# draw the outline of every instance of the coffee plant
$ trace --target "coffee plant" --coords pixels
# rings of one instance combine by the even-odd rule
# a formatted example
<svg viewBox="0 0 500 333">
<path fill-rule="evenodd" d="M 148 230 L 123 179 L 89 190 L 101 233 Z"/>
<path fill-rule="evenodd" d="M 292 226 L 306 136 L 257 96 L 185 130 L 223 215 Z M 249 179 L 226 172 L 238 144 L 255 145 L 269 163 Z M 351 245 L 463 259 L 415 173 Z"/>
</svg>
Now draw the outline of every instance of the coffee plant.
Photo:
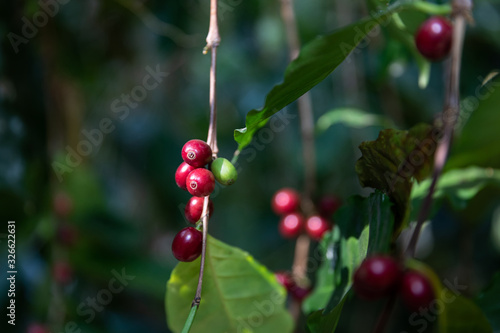
<svg viewBox="0 0 500 333">
<path fill-rule="evenodd" d="M 397 1 L 388 5 L 372 1 L 369 5 L 378 11 L 369 17 L 314 40 L 299 50 L 293 8 L 289 1 L 282 1 L 282 13 L 289 37 L 292 61 L 285 71 L 283 82 L 271 90 L 262 109 L 247 113 L 246 128 L 235 130 L 235 139 L 239 145 L 233 161 L 237 161 L 239 155 L 272 115 L 298 99 L 303 148 L 314 151 L 314 141 L 310 136 L 311 98 L 306 93 L 333 71 L 347 58 L 364 36 L 356 40 L 353 33 L 363 27 L 365 36 L 377 26 L 396 25 L 421 62 L 442 60 L 449 57 L 442 117 L 430 125 L 423 124 L 406 131 L 390 129 L 382 131 L 376 141 L 362 143 L 362 155 L 356 165 L 361 184 L 376 189 L 367 199 L 359 197 L 340 208 L 333 225 L 324 217 L 317 214 L 318 208 L 312 205 L 315 163 L 304 152 L 305 177 L 304 194 L 290 188 L 279 189 L 271 199 L 271 209 L 281 217 L 278 228 L 283 238 L 297 239 L 293 272 L 278 272 L 273 275 L 263 267 L 256 266 L 252 258 L 240 250 L 210 239 L 198 273 L 195 268 L 200 263 L 180 264 L 174 269 L 167 285 L 166 306 L 169 325 L 174 331 L 203 332 L 208 329 L 219 332 L 291 332 L 300 322 L 299 306 L 307 317 L 306 327 L 309 332 L 334 332 L 342 315 L 343 307 L 357 296 L 363 300 L 387 299 L 386 303 L 372 332 L 385 331 L 398 298 L 414 314 L 429 308 L 440 312 L 437 327 L 440 332 L 467 332 L 471 327 L 488 332 L 493 331 L 487 318 L 473 301 L 459 295 L 461 305 L 445 304 L 438 297 L 449 292 L 429 268 L 418 270 L 407 267 L 414 257 L 423 223 L 429 218 L 435 197 L 443 183 L 441 178 L 455 132 L 456 120 L 460 115 L 459 84 L 461 56 L 466 25 L 471 22 L 472 1 L 456 1 L 441 5 L 416 1 Z M 216 52 L 220 40 L 217 24 L 217 1 L 212 1 L 211 21 L 207 48 L 212 50 L 211 89 L 214 89 Z M 316 272 L 316 284 L 303 271 L 307 266 L 300 258 L 307 258 L 311 240 L 320 242 L 322 267 Z M 421 24 L 412 39 L 401 16 L 421 12 L 428 15 L 451 15 L 452 22 L 442 16 L 432 16 Z M 416 182 L 424 183 L 428 177 L 430 182 L 421 205 L 412 205 L 412 188 Z M 395 241 L 404 230 L 411 230 L 409 242 L 396 245 Z M 421 65 L 422 86 L 429 84 L 425 72 L 429 65 Z M 410 226 L 410 213 L 416 210 L 418 214 L 414 228 Z M 330 206 L 322 209 L 332 214 L 338 209 L 332 199 Z M 291 296 L 289 313 L 285 310 L 287 302 L 283 287 Z M 252 307 L 262 312 L 258 320 L 252 320 Z M 414 164 L 407 174 L 402 174 L 405 161 Z M 432 143 L 424 153 L 422 143 L 427 140 Z M 179 250 L 175 238 L 173 248 L 174 254 Z M 209 283 L 202 296 L 202 282 Z M 201 224 L 206 224 L 209 218 L 204 218 Z M 204 213 L 208 214 L 206 199 Z M 209 269 L 205 265 L 205 259 L 210 263 Z M 196 289 L 196 296 L 190 301 Z"/>
</svg>

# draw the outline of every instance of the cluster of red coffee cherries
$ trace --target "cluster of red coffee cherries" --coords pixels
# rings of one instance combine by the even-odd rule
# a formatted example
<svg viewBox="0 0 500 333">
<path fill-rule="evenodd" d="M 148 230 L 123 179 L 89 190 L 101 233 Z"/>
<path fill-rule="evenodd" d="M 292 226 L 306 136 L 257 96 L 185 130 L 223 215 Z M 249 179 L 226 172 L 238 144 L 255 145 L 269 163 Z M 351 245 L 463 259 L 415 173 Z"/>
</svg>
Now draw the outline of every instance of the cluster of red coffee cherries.
<svg viewBox="0 0 500 333">
<path fill-rule="evenodd" d="M 318 208 L 319 214 L 312 215 L 306 218 L 300 211 L 301 201 L 300 194 L 292 188 L 283 188 L 276 192 L 272 199 L 271 204 L 272 210 L 278 215 L 282 217 L 279 223 L 279 233 L 285 238 L 293 238 L 297 237 L 305 231 L 312 239 L 319 241 L 326 232 L 332 228 L 332 224 L 327 220 L 335 211 L 340 206 L 340 201 L 335 197 L 326 196 L 319 203 Z"/>
<path fill-rule="evenodd" d="M 424 21 L 418 30 L 415 36 L 415 40 L 416 46 L 420 53 L 426 58 L 431 61 L 439 61 L 446 57 L 450 52 L 452 41 L 452 34 L 453 30 L 451 22 L 446 19 L 445 17 L 435 16 Z"/>
<path fill-rule="evenodd" d="M 195 225 L 202 217 L 204 202 L 204 197 L 209 196 L 213 191 L 215 187 L 215 178 L 212 172 L 205 167 L 212 162 L 212 148 L 204 141 L 195 139 L 189 141 L 183 146 L 181 154 L 183 161 L 177 169 L 175 175 L 175 181 L 178 187 L 189 192 L 192 196 L 185 207 L 185 216 L 187 221 Z M 199 257 L 202 251 L 202 233 L 194 227 L 186 227 L 175 235 L 172 245 L 172 252 L 177 259 L 184 262 L 189 262 L 194 260 Z M 214 205 L 210 203 L 209 215 L 211 215 Z"/>
<path fill-rule="evenodd" d="M 404 269 L 400 263 L 390 256 L 382 255 L 375 255 L 366 258 L 355 272 L 353 283 L 353 287 L 357 295 L 362 299 L 371 300 L 393 295 L 398 294 L 410 311 L 419 311 L 421 308 L 426 309 L 435 298 L 432 285 L 429 280 L 425 275 L 418 271 L 410 269 Z"/>
<path fill-rule="evenodd" d="M 329 220 L 333 214 L 340 206 L 341 202 L 336 196 L 324 196 L 316 206 L 318 213 L 305 218 L 301 211 L 301 196 L 297 191 L 291 188 L 282 188 L 275 193 L 271 201 L 272 210 L 281 217 L 278 228 L 281 235 L 285 238 L 293 238 L 297 237 L 305 232 L 311 238 L 317 241 L 321 240 L 324 234 L 332 228 L 332 224 Z M 310 294 L 311 288 L 301 283 L 303 281 L 296 281 L 290 272 L 282 271 L 274 273 L 279 283 L 284 286 L 288 293 L 296 302 L 301 302 Z"/>
</svg>

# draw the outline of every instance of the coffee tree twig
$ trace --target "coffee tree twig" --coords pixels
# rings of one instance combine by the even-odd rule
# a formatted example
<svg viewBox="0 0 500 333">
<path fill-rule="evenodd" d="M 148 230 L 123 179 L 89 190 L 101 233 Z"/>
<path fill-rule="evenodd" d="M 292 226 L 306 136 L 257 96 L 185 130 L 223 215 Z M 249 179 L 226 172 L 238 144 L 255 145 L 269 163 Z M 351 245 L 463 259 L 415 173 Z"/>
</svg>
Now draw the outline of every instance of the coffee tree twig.
<svg viewBox="0 0 500 333">
<path fill-rule="evenodd" d="M 460 74 L 461 60 L 463 43 L 467 21 L 471 20 L 472 0 L 454 0 L 452 3 L 452 16 L 454 20 L 452 41 L 451 58 L 448 70 L 448 79 L 446 82 L 446 94 L 444 107 L 441 120 L 442 124 L 441 132 L 443 135 L 437 146 L 434 157 L 434 165 L 431 184 L 429 191 L 423 202 L 419 212 L 416 225 L 405 253 L 406 257 L 414 257 L 418 240 L 423 224 L 429 216 L 432 205 L 435 190 L 448 156 L 452 141 L 455 125 L 458 118 L 460 109 L 459 105 L 460 92 L 459 94 Z"/>
<path fill-rule="evenodd" d="M 217 132 L 216 87 L 216 76 L 217 48 L 220 43 L 220 36 L 218 26 L 217 9 L 218 11 L 218 0 L 211 0 L 210 5 L 210 18 L 209 31 L 206 40 L 207 44 L 203 51 L 204 55 L 211 51 L 210 84 L 209 98 L 210 112 L 210 120 L 207 141 L 212 150 L 213 158 L 217 158 L 218 151 L 217 138 Z M 203 236 L 199 278 L 196 293 L 192 303 L 191 310 L 183 328 L 182 333 L 188 333 L 194 321 L 196 314 L 201 302 L 202 287 L 206 254 L 208 230 L 209 212 L 209 195 L 204 198 L 202 217 Z"/>
<path fill-rule="evenodd" d="M 296 101 L 300 118 L 300 123 L 304 169 L 304 186 L 302 200 L 302 208 L 307 217 L 314 213 L 314 206 L 312 197 L 316 189 L 316 153 L 314 139 L 314 121 L 310 94 L 306 93 Z M 294 10 L 292 0 L 281 0 L 281 14 L 285 27 L 288 45 L 289 45 L 289 57 L 291 61 L 296 59 L 300 50 L 300 44 Z M 307 280 L 307 263 L 310 245 L 310 238 L 306 235 L 302 235 L 297 238 L 295 249 L 294 259 L 292 268 L 293 278 L 300 287 Z M 296 301 L 291 303 L 291 311 L 294 318 L 297 321 L 300 315 L 300 303 Z"/>
</svg>

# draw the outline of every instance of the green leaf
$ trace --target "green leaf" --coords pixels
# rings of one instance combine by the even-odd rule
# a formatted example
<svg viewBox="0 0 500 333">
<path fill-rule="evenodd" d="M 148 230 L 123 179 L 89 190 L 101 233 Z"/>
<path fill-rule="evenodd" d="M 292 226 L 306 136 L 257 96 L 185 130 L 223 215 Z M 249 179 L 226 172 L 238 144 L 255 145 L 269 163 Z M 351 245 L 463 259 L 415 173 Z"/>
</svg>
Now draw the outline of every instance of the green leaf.
<svg viewBox="0 0 500 333">
<path fill-rule="evenodd" d="M 367 254 L 377 254 L 388 253 L 390 250 L 394 229 L 394 216 L 392 213 L 392 203 L 388 197 L 379 192 L 377 192 L 369 197 L 368 204 L 370 214 L 368 218 L 369 220 L 369 240 Z"/>
<path fill-rule="evenodd" d="M 247 253 L 239 249 L 223 243 L 209 236 L 207 246 L 207 251 L 201 303 L 192 326 L 191 333 L 206 332 L 208 327 L 211 332 L 235 332 L 258 333 L 293 332 L 293 320 L 284 307 L 286 296 L 286 291 L 275 279 L 274 274 L 258 263 Z M 195 261 L 188 263 L 179 263 L 172 273 L 167 285 L 166 302 L 167 319 L 170 330 L 180 333 L 188 316 L 197 286 L 200 258 Z"/>
<path fill-rule="evenodd" d="M 400 1 L 390 6 L 385 10 L 375 12 L 372 16 L 345 27 L 339 29 L 329 35 L 319 36 L 304 46 L 297 58 L 289 64 L 285 71 L 283 82 L 275 86 L 266 97 L 264 107 L 260 110 L 251 110 L 246 117 L 245 128 L 235 130 L 234 137 L 238 145 L 238 150 L 243 150 L 251 141 L 255 132 L 266 124 L 270 117 L 297 99 L 324 79 L 342 63 L 372 29 L 381 24 L 386 24 L 387 20 L 394 13 L 405 10 L 421 10 L 421 1 Z"/>
<path fill-rule="evenodd" d="M 339 304 L 327 315 L 323 315 L 323 310 L 316 311 L 310 315 L 307 319 L 307 326 L 308 332 L 313 333 L 321 333 L 334 332 L 338 324 L 343 306 L 347 298 L 343 298 Z"/>
<path fill-rule="evenodd" d="M 336 227 L 332 233 L 324 238 L 320 247 L 324 259 L 318 271 L 316 287 L 311 295 L 303 302 L 303 309 L 305 313 L 310 313 L 319 308 L 324 308 L 324 310 L 312 313 L 308 320 L 310 332 L 326 332 L 320 330 L 327 328 L 332 332 L 338 321 L 342 307 L 350 290 L 354 271 L 359 265 L 368 253 L 380 253 L 388 251 L 392 236 L 393 217 L 391 211 L 392 204 L 387 196 L 377 191 L 368 198 L 357 196 L 350 197 L 347 202 L 335 215 Z"/>
<path fill-rule="evenodd" d="M 388 251 L 391 243 L 393 231 L 393 224 L 394 220 L 392 215 L 391 208 L 392 204 L 387 196 L 377 190 L 367 198 L 356 196 L 349 201 L 347 206 L 342 210 L 339 209 L 339 213 L 335 215 L 336 220 L 342 232 L 342 237 L 340 241 L 340 261 L 337 265 L 336 278 L 337 283 L 324 312 L 332 311 L 348 292 L 351 286 L 354 272 L 368 254 L 375 253 L 384 253 Z M 354 204 L 349 205 L 350 201 Z"/>
<path fill-rule="evenodd" d="M 482 310 L 488 319 L 494 331 L 500 331 L 500 301 L 499 303 L 500 296 L 500 272 L 496 273 L 489 286 L 474 299 L 476 303 Z"/>
<path fill-rule="evenodd" d="M 340 237 L 340 231 L 337 225 L 335 225 L 331 233 L 324 236 L 320 244 L 319 249 L 321 257 L 324 260 L 317 271 L 316 276 L 316 283 L 313 292 L 304 301 L 302 307 L 304 313 L 310 313 L 318 309 L 323 309 L 327 304 L 334 289 L 335 279 L 335 267 L 337 267 L 340 259 L 339 255 Z"/>
<path fill-rule="evenodd" d="M 351 128 L 363 128 L 371 126 L 392 127 L 395 125 L 389 119 L 383 116 L 372 114 L 362 110 L 353 108 L 339 108 L 327 112 L 318 119 L 316 129 L 318 133 L 322 133 L 335 124 L 342 124 Z"/>
<path fill-rule="evenodd" d="M 488 169 L 477 167 L 470 167 L 468 168 L 451 170 L 442 175 L 438 181 L 434 195 L 434 201 L 433 206 L 436 209 L 440 206 L 443 199 L 447 198 L 456 209 L 464 209 L 467 205 L 468 201 L 475 197 L 477 193 L 487 186 L 492 185 L 500 186 L 500 170 Z M 432 180 L 428 179 L 419 184 L 415 184 L 412 190 L 411 196 L 412 204 L 412 219 L 416 218 L 416 215 L 429 190 L 429 188 Z"/>
<path fill-rule="evenodd" d="M 435 147 L 436 143 L 432 140 L 432 126 L 425 124 L 419 124 L 407 131 L 389 129 L 381 131 L 376 141 L 363 142 L 360 146 L 362 157 L 356 162 L 356 171 L 362 186 L 376 188 L 388 194 L 394 204 L 395 226 L 398 231 L 406 224 L 409 213 L 410 196 L 414 180 L 422 181 L 431 173 L 433 150 L 428 149 L 428 144 L 423 144 L 431 142 Z"/>
<path fill-rule="evenodd" d="M 466 167 L 472 165 L 487 167 L 500 168 L 500 131 L 491 124 L 496 124 L 500 123 L 500 112 L 498 112 L 498 105 L 500 105 L 500 80 L 495 80 L 489 81 L 483 86 L 479 86 L 476 90 L 476 95 L 467 97 L 462 101 L 460 117 L 458 120 L 459 125 L 465 123 L 462 132 L 458 134 L 457 138 L 453 144 L 451 153 L 445 168 L 447 170 Z"/>
<path fill-rule="evenodd" d="M 442 291 L 441 303 L 444 304 L 444 312 L 438 317 L 439 331 L 441 333 L 468 333 L 472 332 L 477 333 L 492 333 L 493 331 L 488 320 L 479 307 L 471 300 L 463 296 L 455 294 L 451 291 L 445 288 Z"/>
</svg>

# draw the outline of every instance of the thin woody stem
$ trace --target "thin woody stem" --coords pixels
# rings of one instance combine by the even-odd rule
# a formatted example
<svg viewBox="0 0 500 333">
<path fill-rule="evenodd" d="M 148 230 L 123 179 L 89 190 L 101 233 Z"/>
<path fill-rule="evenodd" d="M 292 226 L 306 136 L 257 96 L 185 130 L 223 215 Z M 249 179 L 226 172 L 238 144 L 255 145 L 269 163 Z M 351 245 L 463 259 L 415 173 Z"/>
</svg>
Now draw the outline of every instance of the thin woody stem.
<svg viewBox="0 0 500 333">
<path fill-rule="evenodd" d="M 416 225 L 406 251 L 405 255 L 409 257 L 414 257 L 418 240 L 423 224 L 428 217 L 432 206 L 434 192 L 448 156 L 452 141 L 455 125 L 459 115 L 459 95 L 460 72 L 463 43 L 467 20 L 470 20 L 470 13 L 472 9 L 472 1 L 468 0 L 455 0 L 452 5 L 453 10 L 454 22 L 452 42 L 451 59 L 448 75 L 449 79 L 447 82 L 445 103 L 442 115 L 442 120 L 443 126 L 442 130 L 443 136 L 439 142 L 434 157 L 434 166 L 431 185 L 419 212 Z"/>
<path fill-rule="evenodd" d="M 437 147 L 434 158 L 434 166 L 431 185 L 418 214 L 417 223 L 405 253 L 406 257 L 414 257 L 421 229 L 431 210 L 434 192 L 448 155 L 452 140 L 454 129 L 459 112 L 459 85 L 461 58 L 464 37 L 466 25 L 466 21 L 470 19 L 470 15 L 472 8 L 472 0 L 454 0 L 452 5 L 453 9 L 454 24 L 453 31 L 451 57 L 451 63 L 448 72 L 448 79 L 446 89 L 445 105 L 444 105 L 442 118 L 443 126 L 442 130 L 443 136 Z M 386 326 L 395 304 L 393 295 L 389 300 L 380 316 L 373 333 L 382 333 Z"/>
<path fill-rule="evenodd" d="M 220 38 L 218 26 L 217 10 L 218 6 L 218 0 L 211 0 L 210 20 L 209 31 L 206 40 L 207 44 L 203 51 L 205 55 L 210 49 L 211 53 L 210 82 L 209 102 L 210 108 L 210 122 L 208 131 L 207 142 L 210 146 L 213 154 L 213 158 L 217 158 L 218 151 L 217 140 L 217 132 L 216 87 L 216 75 L 217 53 L 217 48 L 220 43 Z M 184 333 L 188 333 L 194 321 L 195 316 L 201 302 L 201 298 L 207 246 L 208 227 L 209 215 L 209 196 L 204 197 L 202 220 L 203 235 L 202 246 L 202 250 L 200 264 L 200 271 L 196 293 L 192 303 L 192 308 L 182 331 Z"/>
<path fill-rule="evenodd" d="M 216 158 L 218 153 L 217 136 L 217 123 L 216 100 L 216 69 L 217 47 L 212 45 L 211 52 L 211 56 L 210 83 L 210 98 L 209 96 L 210 104 L 210 125 L 208 134 L 207 143 L 211 146 L 214 158 Z"/>
<path fill-rule="evenodd" d="M 205 196 L 204 200 L 202 217 L 203 235 L 203 243 L 201 256 L 200 269 L 198 284 L 196 293 L 193 301 L 192 306 L 197 306 L 200 304 L 201 300 L 202 285 L 203 279 L 203 275 L 205 263 L 206 251 L 207 235 L 209 216 L 209 211 L 208 207 L 209 201 L 209 196 Z"/>
<path fill-rule="evenodd" d="M 395 294 L 391 296 L 390 297 L 387 302 L 372 332 L 373 333 L 382 333 L 384 330 L 387 324 L 394 307 L 396 299 L 396 295 Z"/>
<path fill-rule="evenodd" d="M 314 143 L 314 121 L 312 109 L 312 102 L 309 94 L 307 93 L 297 100 L 300 119 L 304 168 L 304 194 L 306 201 L 306 212 L 313 210 L 311 198 L 315 190 L 316 164 L 315 148 Z M 300 52 L 300 45 L 297 26 L 294 12 L 292 0 L 281 0 L 281 13 L 286 29 L 286 33 L 289 46 L 289 57 L 291 61 L 295 60 Z"/>
<path fill-rule="evenodd" d="M 305 214 L 309 216 L 313 214 L 315 209 L 312 198 L 316 188 L 316 154 L 314 142 L 314 121 L 312 109 L 312 102 L 309 93 L 305 93 L 297 102 L 300 118 L 300 122 L 304 168 L 304 185 L 302 203 L 302 208 Z M 285 25 L 287 38 L 289 46 L 289 55 L 291 62 L 298 56 L 300 49 L 300 44 L 292 0 L 281 0 L 281 15 Z M 293 278 L 299 285 L 303 284 L 307 279 L 307 263 L 310 245 L 310 238 L 306 235 L 300 235 L 296 241 L 294 259 L 292 268 Z M 300 304 L 295 301 L 291 303 L 290 310 L 296 322 L 300 315 Z"/>
<path fill-rule="evenodd" d="M 310 244 L 310 238 L 306 235 L 300 235 L 296 241 L 295 250 L 294 260 L 292 270 L 293 275 L 294 279 L 299 280 L 303 280 L 306 278 L 307 264 L 308 257 Z"/>
<path fill-rule="evenodd" d="M 316 154 L 314 142 L 314 119 L 312 109 L 312 101 L 308 92 L 297 100 L 300 120 L 304 169 L 304 197 L 303 208 L 306 214 L 313 214 L 314 208 L 312 197 L 316 188 Z M 300 44 L 297 29 L 296 21 L 294 13 L 292 0 L 281 0 L 281 13 L 286 29 L 286 33 L 290 51 L 289 55 L 291 62 L 298 56 L 300 49 Z"/>
<path fill-rule="evenodd" d="M 216 122 L 217 118 L 216 101 L 216 74 L 217 52 L 217 47 L 219 46 L 220 40 L 218 25 L 217 12 L 218 0 L 211 0 L 210 22 L 209 31 L 206 39 L 207 45 L 204 50 L 204 54 L 207 50 L 211 50 L 210 86 L 209 100 L 210 108 L 210 121 L 208 133 L 207 142 L 211 147 L 214 158 L 216 158 L 218 153 L 217 140 L 217 126 Z M 204 200 L 202 220 L 203 228 L 203 241 L 201 259 L 199 279 L 196 295 L 193 304 L 201 302 L 201 295 L 207 240 L 207 234 L 209 215 L 208 211 L 209 197 L 207 196 Z"/>
<path fill-rule="evenodd" d="M 216 135 L 217 133 L 216 118 L 216 64 L 217 48 L 220 42 L 220 38 L 218 28 L 217 12 L 218 0 L 211 0 L 210 22 L 209 31 L 206 39 L 207 43 L 205 50 L 211 50 L 210 86 L 209 100 L 210 108 L 210 121 L 207 142 L 212 149 L 213 156 L 216 157 L 218 152 Z M 209 198 L 208 196 L 204 198 L 202 218 L 203 232 L 203 241 L 201 259 L 199 279 L 197 290 L 193 305 L 198 305 L 201 300 L 201 293 L 202 287 L 207 240 L 207 233 L 209 216 L 208 211 Z"/>
<path fill-rule="evenodd" d="M 214 157 L 216 157 L 218 153 L 217 136 L 217 126 L 216 122 L 217 118 L 216 107 L 216 76 L 217 54 L 217 47 L 219 46 L 221 39 L 219 34 L 217 12 L 218 0 L 211 0 L 210 22 L 209 31 L 206 40 L 207 44 L 203 52 L 205 55 L 210 49 L 211 53 L 210 83 L 210 94 L 209 98 L 210 108 L 210 125 L 208 133 L 207 143 L 211 146 Z"/>
</svg>

